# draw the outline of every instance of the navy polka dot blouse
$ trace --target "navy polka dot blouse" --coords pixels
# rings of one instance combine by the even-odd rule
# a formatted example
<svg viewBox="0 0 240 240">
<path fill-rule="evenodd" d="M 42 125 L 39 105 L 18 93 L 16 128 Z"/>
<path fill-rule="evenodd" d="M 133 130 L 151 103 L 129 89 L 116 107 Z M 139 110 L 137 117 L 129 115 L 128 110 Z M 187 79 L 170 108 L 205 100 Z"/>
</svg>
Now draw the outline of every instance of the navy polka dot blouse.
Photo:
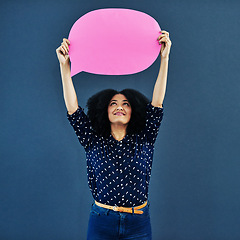
<svg viewBox="0 0 240 240">
<path fill-rule="evenodd" d="M 84 148 L 86 153 L 87 166 L 88 184 L 94 199 L 99 202 L 104 204 L 131 207 L 143 204 L 148 198 L 148 189 L 151 173 L 154 149 L 154 145 L 163 116 L 163 108 L 155 107 L 149 102 L 146 108 L 146 122 L 145 127 L 140 133 L 136 134 L 127 135 L 120 141 L 117 140 L 110 134 L 108 138 L 98 136 L 91 126 L 91 122 L 85 113 L 83 108 L 79 107 L 72 115 L 67 114 L 67 118 L 74 129 L 79 141 Z"/>
</svg>

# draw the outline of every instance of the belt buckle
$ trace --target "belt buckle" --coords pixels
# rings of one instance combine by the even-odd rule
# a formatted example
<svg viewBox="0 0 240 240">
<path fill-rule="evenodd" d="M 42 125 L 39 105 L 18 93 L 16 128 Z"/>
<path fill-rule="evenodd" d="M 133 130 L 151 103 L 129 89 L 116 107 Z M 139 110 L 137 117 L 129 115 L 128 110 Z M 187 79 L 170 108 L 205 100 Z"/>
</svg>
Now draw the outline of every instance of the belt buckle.
<svg viewBox="0 0 240 240">
<path fill-rule="evenodd" d="M 114 208 L 113 206 L 113 211 L 119 211 L 117 210 L 118 206 L 115 204 Z"/>
</svg>

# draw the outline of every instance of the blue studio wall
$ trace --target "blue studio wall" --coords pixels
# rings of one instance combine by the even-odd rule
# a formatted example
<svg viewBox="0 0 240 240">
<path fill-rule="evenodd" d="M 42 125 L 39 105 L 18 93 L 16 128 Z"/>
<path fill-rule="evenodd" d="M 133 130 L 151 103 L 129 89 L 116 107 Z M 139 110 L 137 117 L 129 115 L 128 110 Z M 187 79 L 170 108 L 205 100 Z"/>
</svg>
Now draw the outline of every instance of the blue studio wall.
<svg viewBox="0 0 240 240">
<path fill-rule="evenodd" d="M 165 115 L 157 138 L 149 193 L 153 240 L 239 240 L 240 204 L 239 122 L 240 118 L 239 104 L 240 78 L 239 70 L 240 8 L 240 1 L 209 0 L 197 1 L 128 0 L 116 1 L 111 0 L 25 1 L 0 1 L 0 40 L 1 45 L 0 66 L 0 94 L 1 110 L 0 127 L 0 240 L 84 240 L 86 236 L 89 213 L 93 199 L 87 185 L 85 153 L 66 117 L 66 110 L 63 98 L 59 65 L 55 50 L 61 43 L 63 37 L 67 37 L 73 24 L 79 17 L 92 10 L 103 8 L 127 8 L 142 11 L 154 17 L 159 23 L 162 29 L 169 31 L 172 42 L 167 89 L 164 103 Z M 89 97 L 102 89 L 113 88 L 120 90 L 126 88 L 135 88 L 151 98 L 154 85 L 160 65 L 160 57 L 152 66 L 140 73 L 126 76 L 108 76 L 96 75 L 83 72 L 73 77 L 80 105 L 86 109 L 86 102 Z"/>
</svg>

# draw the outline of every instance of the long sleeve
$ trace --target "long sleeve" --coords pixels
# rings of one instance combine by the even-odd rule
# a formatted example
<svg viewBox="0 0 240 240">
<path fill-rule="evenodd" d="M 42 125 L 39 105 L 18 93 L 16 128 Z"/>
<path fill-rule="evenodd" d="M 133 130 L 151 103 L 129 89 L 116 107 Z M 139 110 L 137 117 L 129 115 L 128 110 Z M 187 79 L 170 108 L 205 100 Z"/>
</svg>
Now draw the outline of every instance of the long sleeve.
<svg viewBox="0 0 240 240">
<path fill-rule="evenodd" d="M 146 109 L 146 122 L 145 127 L 141 133 L 141 134 L 147 141 L 148 142 L 153 145 L 155 142 L 158 134 L 159 128 L 161 124 L 163 116 L 163 108 L 157 107 L 152 106 L 151 102 L 147 104 Z"/>
<path fill-rule="evenodd" d="M 90 146 L 93 142 L 93 139 L 95 134 L 92 127 L 91 122 L 87 116 L 84 112 L 83 107 L 82 109 L 79 105 L 78 108 L 72 115 L 69 115 L 67 112 L 67 117 L 75 132 L 81 145 L 82 145 L 87 152 L 89 151 Z"/>
</svg>

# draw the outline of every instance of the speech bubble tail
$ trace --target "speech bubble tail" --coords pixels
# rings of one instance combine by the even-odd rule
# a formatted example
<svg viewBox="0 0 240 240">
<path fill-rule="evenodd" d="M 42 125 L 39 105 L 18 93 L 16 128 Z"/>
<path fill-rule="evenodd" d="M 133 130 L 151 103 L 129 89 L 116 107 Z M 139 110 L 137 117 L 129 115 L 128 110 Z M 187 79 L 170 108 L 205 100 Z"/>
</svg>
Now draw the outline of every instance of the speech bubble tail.
<svg viewBox="0 0 240 240">
<path fill-rule="evenodd" d="M 71 77 L 72 77 L 83 71 L 82 69 L 78 69 L 78 70 L 71 69 Z"/>
</svg>

